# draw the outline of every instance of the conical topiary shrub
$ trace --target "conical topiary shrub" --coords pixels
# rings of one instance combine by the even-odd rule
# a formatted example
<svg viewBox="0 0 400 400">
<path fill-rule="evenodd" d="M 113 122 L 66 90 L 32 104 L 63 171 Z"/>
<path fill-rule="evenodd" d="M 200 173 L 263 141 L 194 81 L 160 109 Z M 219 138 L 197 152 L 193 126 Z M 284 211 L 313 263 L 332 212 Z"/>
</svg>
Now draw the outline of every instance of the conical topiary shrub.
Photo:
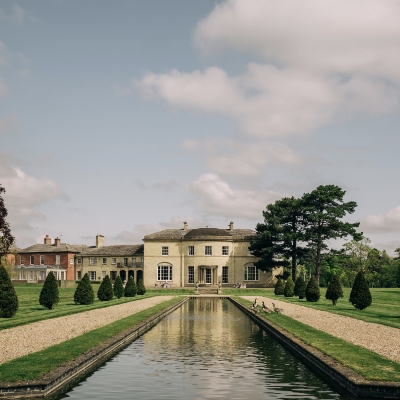
<svg viewBox="0 0 400 400">
<path fill-rule="evenodd" d="M 133 278 L 131 277 L 129 277 L 127 283 L 125 287 L 124 296 L 127 297 L 135 297 L 137 293 L 137 287 L 135 282 Z"/>
<path fill-rule="evenodd" d="M 137 294 L 140 295 L 144 295 L 146 293 L 146 289 L 145 287 L 142 279 L 141 278 L 138 282 L 137 289 Z"/>
<path fill-rule="evenodd" d="M 74 294 L 74 302 L 79 304 L 86 305 L 92 304 L 94 301 L 95 295 L 87 273 L 86 273 L 78 284 Z"/>
<path fill-rule="evenodd" d="M 294 295 L 299 297 L 299 299 L 303 299 L 305 296 L 306 289 L 306 285 L 302 276 L 300 274 L 297 279 L 294 288 Z"/>
<path fill-rule="evenodd" d="M 325 295 L 326 299 L 331 300 L 333 305 L 335 306 L 339 298 L 343 297 L 343 290 L 338 276 L 336 275 L 335 274 L 332 280 L 329 284 Z"/>
<path fill-rule="evenodd" d="M 294 295 L 294 284 L 292 278 L 293 277 L 289 277 L 287 281 L 286 282 L 284 289 L 284 296 L 287 297 L 293 297 Z"/>
<path fill-rule="evenodd" d="M 113 288 L 110 279 L 108 275 L 106 275 L 100 285 L 97 295 L 98 299 L 102 301 L 108 301 L 113 299 Z"/>
<path fill-rule="evenodd" d="M 274 291 L 275 295 L 283 295 L 284 293 L 284 285 L 283 280 L 279 277 L 277 282 L 275 286 L 275 290 Z"/>
<path fill-rule="evenodd" d="M 4 266 L 0 266 L 0 318 L 9 318 L 13 317 L 18 309 L 18 298 L 13 285 Z"/>
<path fill-rule="evenodd" d="M 313 276 L 312 276 L 307 285 L 305 294 L 306 296 L 306 300 L 310 302 L 315 302 L 319 301 L 320 297 L 320 291 L 317 279 Z"/>
<path fill-rule="evenodd" d="M 40 293 L 39 302 L 41 305 L 51 310 L 54 306 L 58 304 L 59 300 L 59 295 L 58 284 L 52 271 L 47 276 Z"/>
<path fill-rule="evenodd" d="M 124 289 L 122 281 L 119 275 L 114 282 L 114 287 L 113 292 L 114 290 L 114 296 L 119 299 L 120 298 L 124 295 Z"/>
<path fill-rule="evenodd" d="M 372 297 L 367 283 L 363 272 L 359 271 L 355 278 L 350 295 L 349 301 L 353 304 L 354 307 L 360 310 L 364 309 L 372 304 Z"/>
</svg>

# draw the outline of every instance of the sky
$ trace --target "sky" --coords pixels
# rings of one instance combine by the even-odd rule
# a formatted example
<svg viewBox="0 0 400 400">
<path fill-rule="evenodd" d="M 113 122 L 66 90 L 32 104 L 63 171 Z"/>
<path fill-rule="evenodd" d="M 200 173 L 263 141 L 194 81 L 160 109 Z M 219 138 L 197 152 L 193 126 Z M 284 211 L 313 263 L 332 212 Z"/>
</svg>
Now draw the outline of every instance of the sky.
<svg viewBox="0 0 400 400">
<path fill-rule="evenodd" d="M 346 220 L 360 223 L 360 229 L 374 246 L 391 254 L 400 244 L 400 8 L 399 0 L 176 0 L 160 1 L 51 0 L 0 1 L 0 184 L 7 190 L 4 196 L 17 246 L 24 247 L 43 242 L 43 236 L 60 237 L 63 243 L 94 245 L 96 233 L 105 235 L 105 244 L 140 244 L 144 235 L 167 228 L 181 228 L 186 220 L 191 228 L 210 226 L 224 228 L 233 220 L 236 228 L 255 228 L 266 206 L 285 196 L 299 197 L 321 185 L 336 184 L 346 191 L 344 200 L 358 202 L 357 210 Z"/>
</svg>

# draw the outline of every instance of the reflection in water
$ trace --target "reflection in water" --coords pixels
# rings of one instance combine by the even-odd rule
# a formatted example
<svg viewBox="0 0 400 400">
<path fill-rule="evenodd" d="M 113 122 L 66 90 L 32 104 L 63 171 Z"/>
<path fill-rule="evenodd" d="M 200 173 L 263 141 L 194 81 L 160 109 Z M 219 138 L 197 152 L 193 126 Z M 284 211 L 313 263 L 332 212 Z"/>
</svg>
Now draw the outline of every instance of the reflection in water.
<svg viewBox="0 0 400 400">
<path fill-rule="evenodd" d="M 110 399 L 116 396 L 121 399 L 139 398 L 144 399 L 298 399 L 352 399 L 352 397 L 340 395 L 323 382 L 255 324 L 228 300 L 212 299 L 197 299 L 189 301 L 165 318 L 160 323 L 130 345 L 62 398 L 84 399 Z"/>
</svg>

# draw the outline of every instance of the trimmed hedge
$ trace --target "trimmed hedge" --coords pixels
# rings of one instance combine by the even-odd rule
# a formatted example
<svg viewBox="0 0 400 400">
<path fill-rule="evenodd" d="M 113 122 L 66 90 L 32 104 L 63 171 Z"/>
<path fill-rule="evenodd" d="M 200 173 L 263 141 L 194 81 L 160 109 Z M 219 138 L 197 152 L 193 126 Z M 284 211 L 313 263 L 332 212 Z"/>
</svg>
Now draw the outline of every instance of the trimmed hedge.
<svg viewBox="0 0 400 400">
<path fill-rule="evenodd" d="M 279 276 L 277 283 L 276 283 L 274 291 L 275 295 L 283 295 L 284 293 L 284 285 L 283 281 Z"/>
<path fill-rule="evenodd" d="M 315 302 L 319 301 L 320 297 L 320 291 L 317 279 L 313 276 L 312 276 L 309 281 L 307 285 L 306 292 L 306 300 L 310 302 Z"/>
<path fill-rule="evenodd" d="M 294 295 L 299 297 L 299 299 L 303 299 L 305 297 L 306 289 L 306 284 L 302 276 L 300 274 L 297 279 L 294 288 Z"/>
<path fill-rule="evenodd" d="M 112 284 L 108 275 L 106 275 L 100 285 L 97 295 L 98 299 L 102 301 L 108 301 L 112 300 L 114 295 L 113 293 L 113 289 Z"/>
<path fill-rule="evenodd" d="M 58 284 L 52 271 L 47 276 L 40 293 L 39 299 L 39 303 L 43 306 L 51 310 L 54 306 L 58 304 L 59 300 L 59 295 Z"/>
<path fill-rule="evenodd" d="M 294 284 L 292 278 L 293 277 L 289 277 L 287 281 L 286 282 L 284 289 L 284 296 L 287 297 L 293 297 L 294 295 Z"/>
<path fill-rule="evenodd" d="M 93 289 L 89 279 L 88 272 L 87 274 L 86 272 L 81 281 L 80 280 L 74 294 L 74 302 L 78 304 L 87 305 L 92 304 L 94 301 L 95 297 Z"/>
<path fill-rule="evenodd" d="M 356 277 L 351 291 L 349 300 L 353 305 L 357 309 L 362 310 L 371 305 L 372 303 L 372 297 L 366 280 L 363 272 L 359 271 Z"/>
</svg>

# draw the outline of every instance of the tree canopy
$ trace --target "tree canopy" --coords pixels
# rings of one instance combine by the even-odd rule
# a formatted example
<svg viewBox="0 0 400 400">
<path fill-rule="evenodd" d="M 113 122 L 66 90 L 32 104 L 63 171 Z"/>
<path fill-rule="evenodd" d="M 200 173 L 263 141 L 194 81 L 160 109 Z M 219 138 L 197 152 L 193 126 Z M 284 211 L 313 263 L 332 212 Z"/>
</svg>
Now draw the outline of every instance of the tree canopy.
<svg viewBox="0 0 400 400">
<path fill-rule="evenodd" d="M 7 220 L 8 212 L 5 206 L 4 200 L 1 193 L 5 193 L 5 189 L 0 185 L 0 258 L 8 254 L 10 246 L 14 243 L 15 239 L 13 235 L 11 234 L 11 230 L 9 224 Z"/>
</svg>

